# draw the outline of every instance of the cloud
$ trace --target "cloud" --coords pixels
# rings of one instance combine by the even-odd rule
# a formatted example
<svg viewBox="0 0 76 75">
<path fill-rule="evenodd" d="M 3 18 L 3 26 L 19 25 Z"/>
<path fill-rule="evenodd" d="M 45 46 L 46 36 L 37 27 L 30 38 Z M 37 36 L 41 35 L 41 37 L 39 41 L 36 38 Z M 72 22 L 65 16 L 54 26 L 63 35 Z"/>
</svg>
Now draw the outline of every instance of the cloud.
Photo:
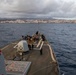
<svg viewBox="0 0 76 75">
<path fill-rule="evenodd" d="M 74 0 L 0 0 L 0 17 L 49 17 L 64 18 L 75 18 L 76 16 L 75 12 L 76 14 L 76 1 Z"/>
</svg>

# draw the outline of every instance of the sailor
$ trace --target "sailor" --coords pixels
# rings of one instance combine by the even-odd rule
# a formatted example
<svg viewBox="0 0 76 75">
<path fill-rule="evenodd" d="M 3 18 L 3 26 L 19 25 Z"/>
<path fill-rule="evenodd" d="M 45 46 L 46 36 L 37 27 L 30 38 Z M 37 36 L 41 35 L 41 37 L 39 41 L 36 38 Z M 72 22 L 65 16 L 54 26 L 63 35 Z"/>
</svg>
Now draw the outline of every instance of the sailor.
<svg viewBox="0 0 76 75">
<path fill-rule="evenodd" d="M 34 46 L 34 38 L 33 37 L 29 37 L 28 35 L 27 39 L 27 43 L 28 43 L 29 50 L 32 50 Z"/>
<path fill-rule="evenodd" d="M 22 40 L 25 40 L 25 36 L 22 35 Z"/>
<path fill-rule="evenodd" d="M 41 37 L 44 42 L 46 39 L 44 35 L 42 33 Z"/>
<path fill-rule="evenodd" d="M 33 36 L 35 40 L 35 41 L 39 41 L 40 37 L 40 33 L 37 31 Z"/>
</svg>

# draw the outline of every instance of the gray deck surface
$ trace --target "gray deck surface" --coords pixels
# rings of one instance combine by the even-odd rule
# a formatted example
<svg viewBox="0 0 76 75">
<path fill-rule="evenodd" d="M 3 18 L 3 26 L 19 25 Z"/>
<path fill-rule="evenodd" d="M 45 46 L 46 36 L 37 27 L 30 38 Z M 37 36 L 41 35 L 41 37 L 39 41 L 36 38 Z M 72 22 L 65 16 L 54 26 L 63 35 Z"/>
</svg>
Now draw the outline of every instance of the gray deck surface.
<svg viewBox="0 0 76 75">
<path fill-rule="evenodd" d="M 57 62 L 53 62 L 52 58 L 51 57 L 50 50 L 47 44 L 45 43 L 42 48 L 43 52 L 42 56 L 41 54 L 40 56 L 40 51 L 32 50 L 27 53 L 26 52 L 23 56 L 23 60 L 22 57 L 16 56 L 16 49 L 12 48 L 16 45 L 15 43 L 17 42 L 10 44 L 7 46 L 3 48 L 2 47 L 2 51 L 4 55 L 5 59 L 10 60 L 8 59 L 13 60 L 14 60 L 18 57 L 21 59 L 19 60 L 26 61 L 30 61 L 31 62 L 31 66 L 27 74 L 28 75 L 59 75 L 58 65 Z M 54 55 L 55 61 L 56 59 Z"/>
</svg>

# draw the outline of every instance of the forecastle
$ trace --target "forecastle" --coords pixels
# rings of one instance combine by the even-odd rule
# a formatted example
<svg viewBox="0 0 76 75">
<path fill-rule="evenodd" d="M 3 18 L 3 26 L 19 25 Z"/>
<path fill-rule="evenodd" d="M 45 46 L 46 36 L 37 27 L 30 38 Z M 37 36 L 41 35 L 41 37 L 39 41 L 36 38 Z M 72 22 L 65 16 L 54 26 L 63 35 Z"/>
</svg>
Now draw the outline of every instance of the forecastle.
<svg viewBox="0 0 76 75">
<path fill-rule="evenodd" d="M 4 20 L 0 20 L 0 23 L 76 23 L 76 20 L 68 20 L 56 19 L 50 19 L 52 20 L 48 19 L 23 19 L 25 20 L 21 19 L 17 19 L 13 20 L 11 19 L 8 19 Z"/>
</svg>

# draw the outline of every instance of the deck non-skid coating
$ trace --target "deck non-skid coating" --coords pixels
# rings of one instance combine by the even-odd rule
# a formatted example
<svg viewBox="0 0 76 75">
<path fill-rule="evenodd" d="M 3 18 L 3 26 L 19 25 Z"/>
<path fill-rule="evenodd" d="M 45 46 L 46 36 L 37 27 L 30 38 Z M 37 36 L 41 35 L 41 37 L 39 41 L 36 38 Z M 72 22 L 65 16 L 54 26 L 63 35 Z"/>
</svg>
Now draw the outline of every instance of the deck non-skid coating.
<svg viewBox="0 0 76 75">
<path fill-rule="evenodd" d="M 47 46 L 43 46 L 43 53 L 44 54 L 40 55 L 39 51 L 33 51 L 30 56 L 28 60 L 29 61 L 33 62 L 32 63 L 31 67 L 28 73 L 28 75 L 58 75 L 57 65 L 56 61 L 55 63 L 53 62 L 51 57 L 50 54 L 49 47 Z"/>
<path fill-rule="evenodd" d="M 59 75 L 59 72 L 57 60 L 55 63 L 53 60 L 50 52 L 53 52 L 51 51 L 50 50 L 50 49 L 47 43 L 44 42 L 44 44 L 42 48 L 42 55 L 40 55 L 40 51 L 34 50 L 29 51 L 29 53 L 25 54 L 24 54 L 23 58 L 24 60 L 22 61 L 30 61 L 31 63 L 30 69 L 29 70 L 27 74 L 28 75 Z M 4 48 L 2 51 L 4 55 L 4 56 L 7 60 L 10 59 L 12 59 L 10 60 L 14 59 L 16 51 L 17 50 L 13 48 L 15 44 L 9 44 L 8 47 Z M 53 56 L 56 61 L 55 55 L 54 57 L 54 53 L 53 55 Z"/>
</svg>

